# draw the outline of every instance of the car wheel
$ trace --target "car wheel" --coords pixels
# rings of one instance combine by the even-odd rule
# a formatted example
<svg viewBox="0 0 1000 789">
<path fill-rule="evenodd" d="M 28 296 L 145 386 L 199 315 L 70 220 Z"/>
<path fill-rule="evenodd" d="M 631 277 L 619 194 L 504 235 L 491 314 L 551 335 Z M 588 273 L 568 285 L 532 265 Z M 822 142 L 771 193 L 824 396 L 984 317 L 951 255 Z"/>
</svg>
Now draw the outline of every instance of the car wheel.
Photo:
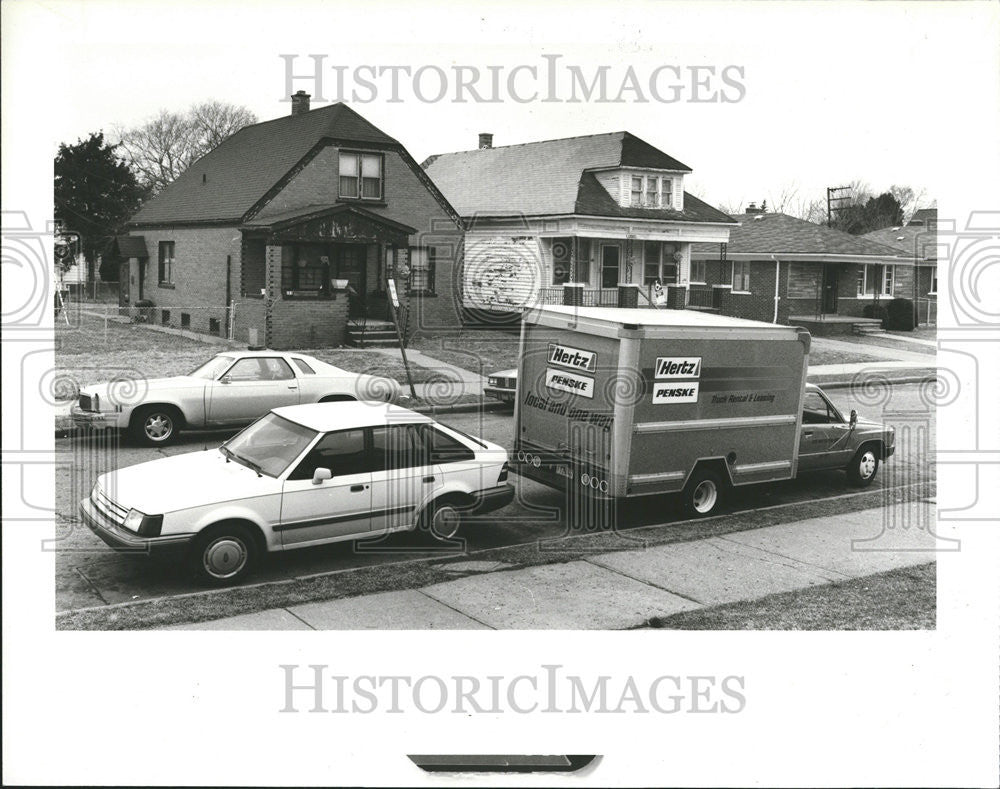
<svg viewBox="0 0 1000 789">
<path fill-rule="evenodd" d="M 865 487 L 871 484 L 877 473 L 880 461 L 878 451 L 874 446 L 868 445 L 861 448 L 853 458 L 847 469 L 848 478 L 853 485 L 859 487 Z"/>
<path fill-rule="evenodd" d="M 457 534 L 461 525 L 461 512 L 459 502 L 453 499 L 447 499 L 431 503 L 423 513 L 421 527 L 427 531 L 436 539 L 442 541 L 452 540 Z"/>
<path fill-rule="evenodd" d="M 171 443 L 176 437 L 179 428 L 180 418 L 173 408 L 153 406 L 140 409 L 133 417 L 130 431 L 134 441 L 147 446 L 162 446 Z"/>
<path fill-rule="evenodd" d="M 231 524 L 211 528 L 199 535 L 194 544 L 191 555 L 191 567 L 200 580 L 212 586 L 228 586 L 239 582 L 249 574 L 257 559 L 257 545 L 251 532 L 247 527 L 237 524 Z"/>
<path fill-rule="evenodd" d="M 721 479 L 717 473 L 707 469 L 696 470 L 685 487 L 682 494 L 682 507 L 685 514 L 689 517 L 705 517 L 714 513 L 721 501 L 723 487 Z"/>
</svg>

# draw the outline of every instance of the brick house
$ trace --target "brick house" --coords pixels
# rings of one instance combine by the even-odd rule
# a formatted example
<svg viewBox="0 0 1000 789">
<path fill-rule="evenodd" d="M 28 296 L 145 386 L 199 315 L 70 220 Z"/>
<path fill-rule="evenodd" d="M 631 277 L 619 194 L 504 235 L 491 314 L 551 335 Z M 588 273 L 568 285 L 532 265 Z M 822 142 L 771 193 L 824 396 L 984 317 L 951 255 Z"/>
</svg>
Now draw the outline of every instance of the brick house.
<svg viewBox="0 0 1000 789">
<path fill-rule="evenodd" d="M 865 237 L 852 235 L 780 213 L 766 213 L 751 204 L 746 213 L 734 217 L 741 225 L 731 231 L 728 244 L 698 244 L 692 252 L 693 271 L 688 304 L 714 308 L 726 315 L 779 323 L 843 325 L 843 330 L 850 331 L 853 318 L 863 318 L 866 306 L 878 302 L 884 305 L 899 295 L 912 298 L 916 268 L 912 259 L 895 248 Z"/>
<path fill-rule="evenodd" d="M 911 294 L 899 293 L 915 301 L 918 322 L 922 324 L 937 324 L 937 294 L 938 272 L 937 245 L 937 208 L 918 209 L 905 226 L 881 229 L 864 234 L 863 238 L 892 247 L 900 253 L 911 257 L 916 268 L 915 290 Z"/>
<path fill-rule="evenodd" d="M 536 304 L 569 302 L 600 306 L 648 306 L 656 280 L 676 290 L 680 299 L 690 276 L 692 243 L 726 243 L 735 220 L 686 192 L 683 186 L 691 168 L 626 131 L 507 146 L 493 147 L 491 134 L 480 134 L 478 149 L 429 157 L 422 166 L 463 218 L 467 229 L 461 295 L 466 314 L 481 320 L 505 320 Z"/>
<path fill-rule="evenodd" d="M 462 254 L 462 227 L 456 212 L 402 145 L 341 102 L 310 112 L 309 95 L 302 91 L 292 96 L 291 115 L 244 128 L 190 166 L 181 176 L 143 206 L 128 224 L 129 235 L 116 240 L 111 250 L 121 261 L 121 305 L 134 311 L 137 300 L 151 300 L 150 320 L 275 348 L 338 346 L 373 323 L 389 317 L 387 293 L 390 278 L 409 305 L 408 326 L 455 326 L 459 318 L 451 291 Z"/>
</svg>

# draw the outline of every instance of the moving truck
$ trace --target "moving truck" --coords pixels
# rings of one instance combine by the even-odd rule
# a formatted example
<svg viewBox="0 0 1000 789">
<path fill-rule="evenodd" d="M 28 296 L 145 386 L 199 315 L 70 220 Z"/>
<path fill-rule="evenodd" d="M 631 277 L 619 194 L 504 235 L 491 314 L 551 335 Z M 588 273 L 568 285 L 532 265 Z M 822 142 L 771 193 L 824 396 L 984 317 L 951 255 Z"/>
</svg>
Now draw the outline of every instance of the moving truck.
<svg viewBox="0 0 1000 789">
<path fill-rule="evenodd" d="M 819 388 L 806 383 L 811 335 L 802 328 L 763 323 L 689 310 L 668 310 L 547 306 L 524 312 L 517 386 L 514 451 L 517 472 L 545 484 L 611 500 L 679 491 L 686 513 L 701 517 L 715 511 L 723 496 L 739 486 L 794 478 L 802 470 L 844 468 L 852 482 L 862 487 L 873 481 L 879 464 L 894 452 L 894 429 L 858 419 L 855 411 L 846 419 Z"/>
</svg>

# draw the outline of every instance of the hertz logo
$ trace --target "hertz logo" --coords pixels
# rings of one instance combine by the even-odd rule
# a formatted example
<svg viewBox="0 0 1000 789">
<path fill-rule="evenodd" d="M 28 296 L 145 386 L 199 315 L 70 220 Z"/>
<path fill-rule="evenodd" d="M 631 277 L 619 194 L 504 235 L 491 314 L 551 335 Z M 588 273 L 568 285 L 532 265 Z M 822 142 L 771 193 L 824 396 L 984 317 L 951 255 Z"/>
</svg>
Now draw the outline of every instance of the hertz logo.
<svg viewBox="0 0 1000 789">
<path fill-rule="evenodd" d="M 548 362 L 580 371 L 594 372 L 596 366 L 597 353 L 561 345 L 551 342 L 548 347 Z"/>
<path fill-rule="evenodd" d="M 700 378 L 702 357 L 658 357 L 656 361 L 655 374 L 655 379 L 663 379 Z"/>
</svg>

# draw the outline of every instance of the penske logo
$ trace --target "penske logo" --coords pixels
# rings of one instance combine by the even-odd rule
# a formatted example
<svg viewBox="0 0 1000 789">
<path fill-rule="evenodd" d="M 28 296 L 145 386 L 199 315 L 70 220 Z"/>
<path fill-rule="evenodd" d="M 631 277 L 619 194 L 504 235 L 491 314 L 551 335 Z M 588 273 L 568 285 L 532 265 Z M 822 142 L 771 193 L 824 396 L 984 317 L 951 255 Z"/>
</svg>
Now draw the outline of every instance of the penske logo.
<svg viewBox="0 0 1000 789">
<path fill-rule="evenodd" d="M 548 388 L 560 391 L 568 392 L 588 398 L 594 398 L 594 378 L 579 375 L 547 367 L 545 377 L 545 384 Z"/>
<path fill-rule="evenodd" d="M 660 383 L 654 384 L 652 400 L 652 404 L 661 404 L 668 403 L 673 404 L 698 402 L 699 382 Z"/>
<path fill-rule="evenodd" d="M 655 374 L 655 379 L 668 379 L 699 378 L 701 369 L 701 357 L 658 357 L 656 361 Z"/>
<path fill-rule="evenodd" d="M 580 371 L 593 372 L 596 368 L 597 353 L 562 345 L 551 342 L 548 346 L 548 363 L 554 364 Z"/>
</svg>

